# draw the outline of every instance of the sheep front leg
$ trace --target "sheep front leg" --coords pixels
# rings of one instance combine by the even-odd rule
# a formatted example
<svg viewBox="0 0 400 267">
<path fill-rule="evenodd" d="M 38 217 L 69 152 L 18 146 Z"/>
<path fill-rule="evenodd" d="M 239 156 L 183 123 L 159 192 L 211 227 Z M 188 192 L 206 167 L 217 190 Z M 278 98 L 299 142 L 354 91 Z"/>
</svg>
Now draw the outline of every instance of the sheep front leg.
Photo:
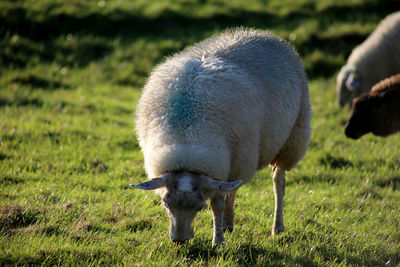
<svg viewBox="0 0 400 267">
<path fill-rule="evenodd" d="M 226 231 L 232 232 L 233 231 L 234 219 L 234 205 L 235 197 L 237 190 L 233 190 L 235 191 L 228 192 L 226 195 L 225 200 L 224 214 L 223 221 L 223 230 Z"/>
<path fill-rule="evenodd" d="M 221 192 L 222 193 L 216 193 L 211 199 L 211 200 L 210 204 L 213 216 L 213 226 L 214 230 L 213 234 L 213 238 L 212 242 L 213 246 L 224 242 L 223 227 L 223 221 L 225 194 Z"/>
<path fill-rule="evenodd" d="M 285 191 L 285 172 L 284 170 L 279 168 L 280 167 L 274 167 L 273 172 L 273 186 L 275 199 L 274 220 L 272 227 L 271 234 L 274 235 L 284 231 L 283 212 L 283 202 Z"/>
</svg>

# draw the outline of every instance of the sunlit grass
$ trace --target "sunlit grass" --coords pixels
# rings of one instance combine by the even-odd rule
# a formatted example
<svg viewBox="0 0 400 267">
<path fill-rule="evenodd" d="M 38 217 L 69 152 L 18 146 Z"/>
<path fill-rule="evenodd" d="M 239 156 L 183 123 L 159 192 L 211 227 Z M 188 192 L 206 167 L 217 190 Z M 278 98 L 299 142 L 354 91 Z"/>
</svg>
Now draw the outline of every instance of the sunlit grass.
<svg viewBox="0 0 400 267">
<path fill-rule="evenodd" d="M 1 1 L 0 7 L 0 265 L 200 265 L 299 265 L 324 266 L 328 265 L 393 266 L 400 264 L 400 169 L 399 134 L 382 139 L 368 134 L 355 142 L 346 138 L 342 130 L 351 112 L 348 108 L 340 109 L 335 100 L 335 75 L 354 46 L 364 40 L 382 18 L 393 9 L 392 2 L 363 0 L 351 1 L 188 1 L 73 1 L 69 3 L 54 1 Z M 311 101 L 313 106 L 312 135 L 309 151 L 299 165 L 288 173 L 284 216 L 286 232 L 277 236 L 270 235 L 274 205 L 270 169 L 265 169 L 257 173 L 253 180 L 239 190 L 236 206 L 235 230 L 225 234 L 226 245 L 215 248 L 211 247 L 212 221 L 210 210 L 202 211 L 195 220 L 195 238 L 186 244 L 177 246 L 170 242 L 168 235 L 169 220 L 156 194 L 129 188 L 130 183 L 145 180 L 142 155 L 134 131 L 134 111 L 143 85 L 152 69 L 167 56 L 226 28 L 240 25 L 268 29 L 293 43 L 302 59 L 309 78 Z"/>
</svg>

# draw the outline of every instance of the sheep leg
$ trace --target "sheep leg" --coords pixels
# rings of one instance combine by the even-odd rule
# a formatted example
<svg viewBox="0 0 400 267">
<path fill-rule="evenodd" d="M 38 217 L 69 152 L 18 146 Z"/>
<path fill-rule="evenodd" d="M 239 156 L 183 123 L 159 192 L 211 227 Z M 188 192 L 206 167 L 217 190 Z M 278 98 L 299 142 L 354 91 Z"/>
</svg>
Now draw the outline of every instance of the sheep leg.
<svg viewBox="0 0 400 267">
<path fill-rule="evenodd" d="M 233 231 L 234 219 L 234 205 L 235 197 L 237 190 L 226 193 L 225 202 L 223 221 L 223 230 L 226 231 L 232 232 Z"/>
<path fill-rule="evenodd" d="M 213 238 L 212 242 L 213 246 L 224 242 L 223 227 L 223 219 L 225 199 L 225 193 L 220 192 L 222 193 L 216 193 L 211 199 L 210 204 L 213 216 L 213 221 L 214 229 Z"/>
<path fill-rule="evenodd" d="M 279 168 L 280 167 L 274 167 L 273 170 L 273 186 L 275 199 L 274 220 L 272 227 L 271 234 L 274 235 L 284 231 L 283 214 L 283 202 L 285 191 L 285 172 L 284 170 Z"/>
</svg>

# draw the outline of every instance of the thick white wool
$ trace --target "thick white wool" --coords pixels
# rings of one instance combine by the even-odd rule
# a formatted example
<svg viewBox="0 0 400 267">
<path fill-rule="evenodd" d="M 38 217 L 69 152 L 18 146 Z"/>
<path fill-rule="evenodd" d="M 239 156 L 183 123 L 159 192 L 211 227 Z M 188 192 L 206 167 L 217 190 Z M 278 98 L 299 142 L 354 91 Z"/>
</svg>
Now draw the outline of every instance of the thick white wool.
<svg viewBox="0 0 400 267">
<path fill-rule="evenodd" d="M 344 105 L 351 102 L 353 98 L 369 91 L 377 83 L 382 80 L 400 72 L 400 11 L 389 15 L 382 21 L 371 35 L 361 44 L 354 49 L 348 59 L 346 64 L 339 73 L 337 79 L 337 96 L 340 104 Z M 350 92 L 346 86 L 346 81 L 351 73 L 355 73 L 359 82 L 359 86 L 355 92 Z"/>
<path fill-rule="evenodd" d="M 306 78 L 299 59 L 291 47 L 285 42 L 265 32 L 242 29 L 236 29 L 207 40 L 169 58 L 155 69 L 148 80 L 137 108 L 136 132 L 144 154 L 146 172 L 150 178 L 157 177 L 166 172 L 177 171 L 188 171 L 197 172 L 225 180 L 250 179 L 257 170 L 269 164 L 277 165 L 285 169 L 291 169 L 305 154 L 311 133 L 310 127 L 311 111 Z"/>
</svg>

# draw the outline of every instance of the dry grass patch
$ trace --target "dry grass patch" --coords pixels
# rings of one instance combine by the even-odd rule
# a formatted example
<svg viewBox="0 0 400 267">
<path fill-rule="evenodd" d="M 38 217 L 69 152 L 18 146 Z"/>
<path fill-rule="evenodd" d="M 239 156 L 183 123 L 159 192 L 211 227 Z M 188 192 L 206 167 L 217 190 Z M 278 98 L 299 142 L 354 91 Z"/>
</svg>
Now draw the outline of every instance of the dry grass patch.
<svg viewBox="0 0 400 267">
<path fill-rule="evenodd" d="M 39 212 L 25 207 L 15 203 L 11 204 L 6 204 L 0 208 L 0 230 L 6 231 L 17 228 L 21 228 L 31 226 L 39 221 Z"/>
</svg>

